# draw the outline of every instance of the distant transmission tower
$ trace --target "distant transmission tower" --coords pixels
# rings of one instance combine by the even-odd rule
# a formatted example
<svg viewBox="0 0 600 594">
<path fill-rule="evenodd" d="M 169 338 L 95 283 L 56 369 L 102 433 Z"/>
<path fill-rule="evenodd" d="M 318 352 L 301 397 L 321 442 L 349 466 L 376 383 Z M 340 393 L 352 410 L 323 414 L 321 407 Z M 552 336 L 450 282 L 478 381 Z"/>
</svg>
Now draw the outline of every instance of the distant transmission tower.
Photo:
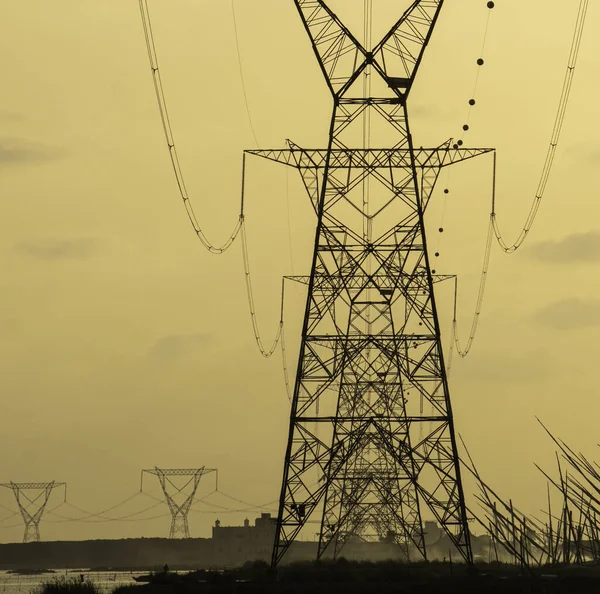
<svg viewBox="0 0 600 594">
<path fill-rule="evenodd" d="M 53 481 L 46 483 L 16 483 L 12 482 L 0 484 L 1 487 L 10 488 L 14 494 L 25 525 L 23 542 L 39 542 L 40 538 L 39 525 L 47 505 L 50 495 L 55 488 L 65 486 L 65 501 L 66 499 L 66 483 Z"/>
<path fill-rule="evenodd" d="M 212 472 L 217 472 L 217 469 L 208 469 L 204 467 L 193 469 L 162 469 L 156 468 L 142 470 L 140 490 L 143 490 L 143 473 L 157 475 L 172 517 L 169 538 L 190 538 L 188 519 L 188 514 L 192 504 L 202 476 Z M 170 479 L 177 477 L 184 477 L 185 481 L 178 484 Z"/>
<path fill-rule="evenodd" d="M 318 558 L 327 551 L 336 557 L 350 538 L 393 541 L 405 557 L 427 557 L 423 531 L 424 513 L 441 524 L 466 562 L 473 561 L 433 284 L 446 278 L 431 270 L 423 217 L 442 167 L 492 151 L 488 149 L 461 149 L 450 141 L 434 149 L 414 148 L 408 122 L 407 101 L 444 0 L 405 1 L 406 9 L 381 40 L 371 43 L 370 0 L 366 0 L 365 41 L 361 43 L 323 0 L 294 0 L 333 98 L 333 109 L 327 150 L 303 149 L 288 141 L 286 150 L 255 150 L 246 152 L 298 168 L 318 218 L 310 276 L 294 279 L 307 284 L 308 290 L 285 461 L 273 561 L 277 565 L 313 515 L 320 520 Z"/>
</svg>

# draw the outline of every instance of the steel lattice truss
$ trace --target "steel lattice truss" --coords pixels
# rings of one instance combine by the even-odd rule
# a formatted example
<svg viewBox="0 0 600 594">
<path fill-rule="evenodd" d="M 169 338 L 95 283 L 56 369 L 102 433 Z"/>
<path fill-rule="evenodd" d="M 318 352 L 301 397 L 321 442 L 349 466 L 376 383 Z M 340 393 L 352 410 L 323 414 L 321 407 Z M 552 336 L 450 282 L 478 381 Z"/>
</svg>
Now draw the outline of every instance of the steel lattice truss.
<svg viewBox="0 0 600 594">
<path fill-rule="evenodd" d="M 142 489 L 143 485 L 143 473 L 149 473 L 158 477 L 164 496 L 172 517 L 169 538 L 190 538 L 188 519 L 189 511 L 193 502 L 202 476 L 217 470 L 203 467 L 192 469 L 162 469 L 156 468 L 142 470 Z M 182 484 L 178 484 L 172 481 L 170 477 L 190 477 Z"/>
<path fill-rule="evenodd" d="M 293 400 L 273 560 L 275 566 L 312 517 L 320 522 L 318 555 L 338 555 L 350 538 L 396 541 L 405 557 L 428 555 L 424 543 L 422 513 L 440 522 L 467 563 L 473 562 L 433 285 L 445 277 L 434 277 L 430 269 L 424 225 L 424 213 L 442 167 L 492 151 L 488 149 L 462 150 L 448 142 L 434 149 L 415 149 L 409 130 L 407 99 L 444 0 L 414 0 L 381 41 L 367 51 L 323 0 L 294 0 L 334 100 L 328 149 L 303 149 L 288 141 L 288 149 L 246 151 L 250 154 L 298 168 L 317 215 L 317 229 L 310 277 L 297 278 L 309 286 Z M 364 73 L 370 73 L 370 92 L 365 94 Z"/>
<path fill-rule="evenodd" d="M 45 483 L 40 482 L 18 483 L 13 482 L 0 484 L 0 487 L 10 488 L 13 492 L 22 517 L 25 525 L 23 542 L 40 542 L 40 536 L 39 525 L 46 508 L 49 499 L 53 489 L 65 486 L 65 498 L 66 496 L 66 483 L 53 481 Z"/>
</svg>

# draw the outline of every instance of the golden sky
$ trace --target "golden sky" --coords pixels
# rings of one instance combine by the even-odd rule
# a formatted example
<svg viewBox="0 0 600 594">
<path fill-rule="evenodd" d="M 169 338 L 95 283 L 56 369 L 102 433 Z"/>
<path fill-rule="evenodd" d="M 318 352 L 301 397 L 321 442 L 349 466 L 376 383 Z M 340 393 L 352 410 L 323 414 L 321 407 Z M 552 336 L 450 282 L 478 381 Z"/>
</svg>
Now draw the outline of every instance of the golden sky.
<svg viewBox="0 0 600 594">
<path fill-rule="evenodd" d="M 1 0 L 0 47 L 3 94 L 0 100 L 0 187 L 3 194 L 0 297 L 1 481 L 68 481 L 70 502 L 90 511 L 102 510 L 137 491 L 141 467 L 219 467 L 222 491 L 258 504 L 278 498 L 289 411 L 279 354 L 266 362 L 255 347 L 248 312 L 239 242 L 220 258 L 204 251 L 188 223 L 170 167 L 152 87 L 136 0 Z M 600 333 L 600 202 L 600 124 L 595 110 L 600 66 L 600 8 L 592 2 L 561 143 L 542 209 L 527 245 L 512 257 L 495 248 L 479 335 L 469 358 L 455 361 L 450 382 L 456 422 L 485 478 L 524 509 L 536 514 L 544 499 L 544 482 L 532 462 L 553 465 L 553 449 L 534 419 L 535 414 L 575 448 L 597 457 L 597 346 Z M 227 237 L 238 213 L 242 149 L 255 147 L 244 105 L 230 3 L 201 0 L 150 0 L 164 84 L 182 164 L 195 209 L 208 235 L 217 242 Z M 520 230 L 537 185 L 558 104 L 578 3 L 574 0 L 498 0 L 493 11 L 466 146 L 498 148 L 498 217 L 509 239 Z M 287 137 L 308 148 L 325 145 L 331 102 L 292 1 L 236 0 L 238 32 L 249 107 L 260 148 L 282 147 Z M 246 177 L 248 238 L 259 321 L 267 343 L 277 328 L 281 275 L 308 273 L 315 224 L 296 172 L 252 160 Z M 413 136 L 417 145 L 434 146 L 461 133 L 475 79 L 488 12 L 484 0 L 447 0 L 412 96 Z M 440 226 L 444 186 L 449 188 L 441 238 L 436 234 L 429 240 L 442 253 L 437 272 L 461 275 L 460 327 L 466 336 L 478 285 L 490 203 L 491 159 L 484 157 L 443 174 L 427 223 L 433 231 Z M 126 523 L 61 523 L 49 514 L 41 527 L 44 539 L 167 535 L 168 518 Z M 295 369 L 304 296 L 300 288 L 287 292 L 286 333 L 290 369 Z M 211 522 L 240 523 L 247 514 L 214 513 L 190 513 L 193 535 L 208 536 Z M 453 289 L 438 288 L 447 351 Z M 0 541 L 20 540 L 22 531 L 13 518 L 0 523 Z M 154 503 L 141 497 L 113 514 L 127 514 Z M 374 12 L 383 17 L 396 6 L 391 0 L 374 0 Z M 9 490 L 0 494 L 0 504 L 14 508 Z M 221 496 L 212 496 L 215 504 L 236 507 Z M 208 479 L 200 491 L 207 494 L 214 486 Z M 56 513 L 78 515 L 71 508 Z"/>
</svg>

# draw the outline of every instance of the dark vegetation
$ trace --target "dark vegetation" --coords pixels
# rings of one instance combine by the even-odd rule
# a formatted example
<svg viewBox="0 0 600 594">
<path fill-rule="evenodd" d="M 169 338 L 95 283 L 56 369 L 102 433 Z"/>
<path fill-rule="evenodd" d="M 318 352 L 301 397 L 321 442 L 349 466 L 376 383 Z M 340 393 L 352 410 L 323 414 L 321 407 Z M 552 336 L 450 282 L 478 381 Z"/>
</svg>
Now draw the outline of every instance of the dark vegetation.
<svg viewBox="0 0 600 594">
<path fill-rule="evenodd" d="M 99 588 L 89 580 L 83 580 L 79 577 L 69 577 L 61 576 L 44 583 L 33 590 L 33 594 L 101 594 Z"/>
<path fill-rule="evenodd" d="M 439 562 L 408 564 L 393 562 L 351 562 L 341 559 L 335 562 L 297 563 L 281 567 L 274 573 L 265 562 L 248 563 L 240 568 L 222 572 L 203 570 L 182 574 L 154 573 L 147 584 L 117 587 L 114 594 L 219 594 L 223 593 L 248 594 L 338 594 L 393 594 L 586 594 L 600 591 L 600 567 L 588 567 L 540 568 L 536 573 L 526 572 L 512 565 L 498 564 L 481 565 L 476 575 L 468 575 L 466 566 Z"/>
</svg>

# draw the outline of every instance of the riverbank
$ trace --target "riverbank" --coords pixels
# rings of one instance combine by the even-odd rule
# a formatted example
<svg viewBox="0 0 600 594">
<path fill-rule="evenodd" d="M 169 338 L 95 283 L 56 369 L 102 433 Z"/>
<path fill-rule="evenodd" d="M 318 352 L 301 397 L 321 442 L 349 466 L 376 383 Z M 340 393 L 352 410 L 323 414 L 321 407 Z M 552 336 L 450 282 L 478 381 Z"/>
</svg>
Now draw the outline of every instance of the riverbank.
<svg viewBox="0 0 600 594">
<path fill-rule="evenodd" d="M 499 564 L 481 565 L 475 574 L 468 574 L 466 566 L 446 563 L 403 564 L 394 562 L 364 563 L 340 560 L 336 562 L 312 563 L 298 563 L 283 567 L 274 573 L 265 563 L 252 563 L 238 569 L 221 572 L 199 571 L 179 575 L 158 573 L 145 585 L 119 587 L 113 594 L 322 594 L 342 593 L 347 594 L 554 594 L 591 594 L 600 591 L 600 567 L 584 567 L 541 568 L 531 572 L 522 572 L 520 568 Z"/>
</svg>

